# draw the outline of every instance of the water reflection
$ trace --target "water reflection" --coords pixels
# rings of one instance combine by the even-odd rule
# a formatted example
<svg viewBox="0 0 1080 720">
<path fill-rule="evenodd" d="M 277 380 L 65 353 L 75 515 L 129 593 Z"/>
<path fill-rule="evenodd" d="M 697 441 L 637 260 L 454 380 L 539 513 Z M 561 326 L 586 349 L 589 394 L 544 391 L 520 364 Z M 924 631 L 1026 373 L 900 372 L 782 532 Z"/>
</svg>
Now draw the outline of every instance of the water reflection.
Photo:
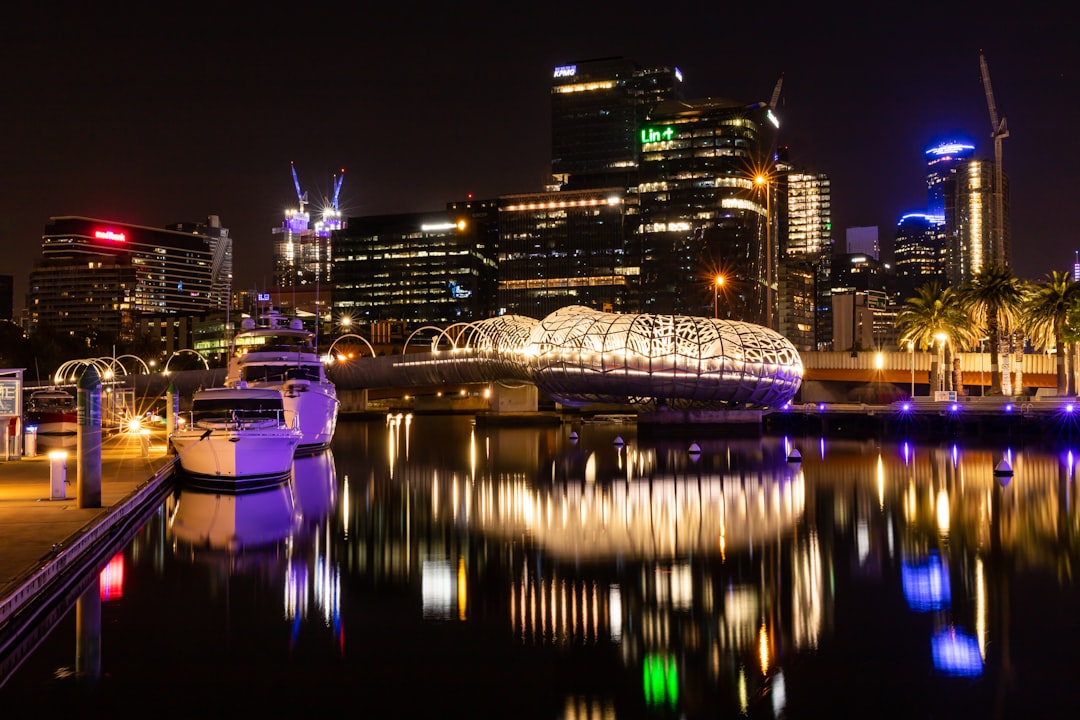
<svg viewBox="0 0 1080 720">
<path fill-rule="evenodd" d="M 291 482 L 296 522 L 260 523 L 271 515 L 234 502 L 179 493 L 126 551 L 125 583 L 136 587 L 102 631 L 104 673 L 96 692 L 114 699 L 138 688 L 140 662 L 149 652 L 165 677 L 187 677 L 177 658 L 200 658 L 200 684 L 216 673 L 251 692 L 272 692 L 283 677 L 308 689 L 296 705 L 391 702 L 390 714 L 428 716 L 457 709 L 479 717 L 806 717 L 827 715 L 977 717 L 1042 712 L 1079 699 L 1067 660 L 1080 635 L 1071 617 L 1079 598 L 1072 568 L 1080 552 L 1073 455 L 1040 449 L 890 444 L 811 437 L 672 441 L 640 441 L 632 423 L 545 428 L 476 428 L 468 418 L 402 416 L 379 422 L 341 422 L 331 453 L 297 460 Z M 147 648 L 126 613 L 192 619 L 162 647 Z M 48 687 L 40 667 L 24 671 L 15 688 Z M 228 618 L 226 633 L 213 621 L 207 607 Z M 993 473 L 1004 458 L 1015 472 L 1006 478 Z M 246 542 L 253 537 L 268 539 L 270 551 Z"/>
</svg>

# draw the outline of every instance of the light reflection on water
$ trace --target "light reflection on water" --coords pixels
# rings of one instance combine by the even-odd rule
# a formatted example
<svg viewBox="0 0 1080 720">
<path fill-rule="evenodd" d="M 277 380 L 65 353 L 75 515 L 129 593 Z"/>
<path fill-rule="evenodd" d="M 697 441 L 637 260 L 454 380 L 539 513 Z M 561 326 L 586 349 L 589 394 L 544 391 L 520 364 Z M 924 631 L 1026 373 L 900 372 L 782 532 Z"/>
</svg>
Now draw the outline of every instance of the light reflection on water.
<svg viewBox="0 0 1080 720">
<path fill-rule="evenodd" d="M 276 535 L 263 505 L 246 498 L 199 497 L 180 534 L 173 521 L 184 512 L 185 492 L 172 496 L 125 551 L 124 592 L 102 603 L 102 673 L 88 684 L 76 666 L 74 628 L 59 628 L 0 692 L 0 701 L 26 698 L 120 709 L 198 688 L 221 709 L 253 693 L 276 697 L 279 709 L 350 706 L 426 716 L 458 709 L 477 717 L 808 717 L 843 714 L 937 717 L 1037 714 L 1080 699 L 1071 682 L 1071 653 L 1080 631 L 1072 620 L 1078 594 L 1071 569 L 1078 556 L 1074 465 L 1071 454 L 1023 448 L 895 444 L 815 438 L 639 440 L 633 423 L 490 429 L 457 417 L 404 417 L 384 422 L 341 422 L 332 453 L 297 460 L 292 491 L 296 528 Z M 1014 474 L 994 476 L 1004 458 Z M 213 541 L 224 522 L 229 542 Z"/>
</svg>

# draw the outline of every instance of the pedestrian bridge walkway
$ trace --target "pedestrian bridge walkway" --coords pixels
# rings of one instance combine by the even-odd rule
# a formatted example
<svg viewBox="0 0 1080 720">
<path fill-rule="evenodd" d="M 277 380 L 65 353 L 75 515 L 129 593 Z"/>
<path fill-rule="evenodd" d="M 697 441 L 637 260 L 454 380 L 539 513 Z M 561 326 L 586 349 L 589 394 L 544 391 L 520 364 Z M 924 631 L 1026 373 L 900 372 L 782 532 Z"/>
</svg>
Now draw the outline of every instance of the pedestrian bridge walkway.
<svg viewBox="0 0 1080 720">
<path fill-rule="evenodd" d="M 330 374 L 335 383 L 348 388 L 404 387 L 492 382 L 532 384 L 563 405 L 577 407 L 600 403 L 629 404 L 644 410 L 659 408 L 765 408 L 782 406 L 798 393 L 804 369 L 797 349 L 779 333 L 750 323 L 699 317 L 602 313 L 585 307 L 565 307 L 540 320 L 519 316 L 503 316 L 449 328 L 433 341 L 431 353 L 404 353 L 398 356 L 367 357 L 331 365 Z"/>
</svg>

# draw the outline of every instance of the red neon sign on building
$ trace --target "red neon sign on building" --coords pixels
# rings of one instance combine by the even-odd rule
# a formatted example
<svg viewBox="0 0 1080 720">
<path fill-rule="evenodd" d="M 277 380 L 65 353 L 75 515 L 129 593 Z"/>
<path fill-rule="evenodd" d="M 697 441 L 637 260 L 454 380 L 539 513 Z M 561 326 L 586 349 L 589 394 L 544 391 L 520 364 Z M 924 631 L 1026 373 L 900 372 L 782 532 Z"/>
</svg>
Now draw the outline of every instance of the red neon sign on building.
<svg viewBox="0 0 1080 720">
<path fill-rule="evenodd" d="M 98 239 L 109 240 L 119 242 L 126 242 L 126 233 L 109 230 L 96 230 L 94 234 L 95 238 Z"/>
</svg>

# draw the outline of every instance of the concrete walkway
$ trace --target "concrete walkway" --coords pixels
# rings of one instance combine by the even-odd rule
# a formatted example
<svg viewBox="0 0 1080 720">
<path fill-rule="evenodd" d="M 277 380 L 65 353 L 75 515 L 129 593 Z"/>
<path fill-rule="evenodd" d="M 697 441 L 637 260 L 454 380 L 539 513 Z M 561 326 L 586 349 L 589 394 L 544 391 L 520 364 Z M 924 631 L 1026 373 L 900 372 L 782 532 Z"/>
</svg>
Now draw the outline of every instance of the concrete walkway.
<svg viewBox="0 0 1080 720">
<path fill-rule="evenodd" d="M 67 539 L 96 523 L 101 522 L 133 493 L 151 482 L 164 482 L 176 457 L 166 452 L 164 427 L 150 432 L 148 449 L 139 435 L 124 432 L 103 438 L 101 457 L 101 502 L 98 508 L 80 508 L 77 495 L 78 479 L 78 462 L 74 443 L 68 448 L 63 499 L 52 499 L 54 463 L 47 455 L 48 447 L 39 447 L 37 456 L 4 460 L 0 457 L 0 604 L 37 568 L 49 562 L 56 548 L 64 547 Z"/>
</svg>

